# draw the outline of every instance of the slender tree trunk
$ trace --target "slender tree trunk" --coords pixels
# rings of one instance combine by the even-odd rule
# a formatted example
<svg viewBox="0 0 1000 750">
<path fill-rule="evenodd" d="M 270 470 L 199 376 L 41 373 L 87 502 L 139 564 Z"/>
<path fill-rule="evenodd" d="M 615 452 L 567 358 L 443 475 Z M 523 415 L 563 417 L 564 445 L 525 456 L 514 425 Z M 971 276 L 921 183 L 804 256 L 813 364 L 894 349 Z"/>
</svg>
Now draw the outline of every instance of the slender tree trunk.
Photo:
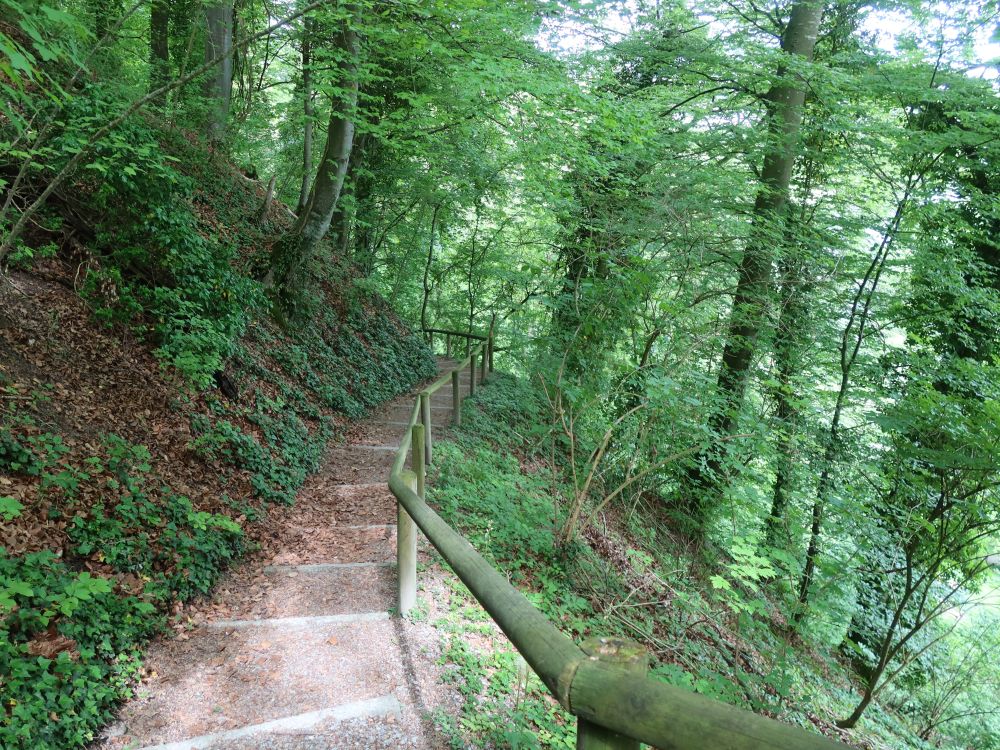
<svg viewBox="0 0 1000 750">
<path fill-rule="evenodd" d="M 93 17 L 92 31 L 95 39 L 100 39 L 105 36 L 111 25 L 111 17 L 112 11 L 117 3 L 110 2 L 107 0 L 88 0 L 87 5 Z"/>
<path fill-rule="evenodd" d="M 210 141 L 215 144 L 221 142 L 226 134 L 226 125 L 231 101 L 233 81 L 233 32 L 234 18 L 232 0 L 208 6 L 205 11 L 207 30 L 205 48 L 205 58 L 206 62 L 222 57 L 212 69 L 205 82 L 204 93 L 209 102 L 209 111 L 206 121 L 206 132 Z"/>
<path fill-rule="evenodd" d="M 835 722 L 839 728 L 853 728 L 861 717 L 867 708 L 873 698 L 873 694 L 870 689 L 866 689 L 862 699 L 848 718 Z"/>
<path fill-rule="evenodd" d="M 360 43 L 352 21 L 345 21 L 336 43 L 342 54 L 339 70 L 338 83 L 343 93 L 333 101 L 328 127 L 327 138 L 307 207 L 302 213 L 291 234 L 276 246 L 272 260 L 273 280 L 280 294 L 286 298 L 301 286 L 305 269 L 329 230 L 339 201 L 347 173 L 354 140 L 355 122 L 359 85 L 358 74 Z"/>
<path fill-rule="evenodd" d="M 313 133 L 314 127 L 313 118 L 314 112 L 312 84 L 312 53 L 311 48 L 314 25 L 313 20 L 307 17 L 304 21 L 301 54 L 301 61 L 303 74 L 302 83 L 304 121 L 303 138 L 303 164 L 302 179 L 299 197 L 296 209 L 296 215 L 301 216 L 307 207 L 311 186 L 313 154 Z"/>
<path fill-rule="evenodd" d="M 921 576 L 916 583 L 913 577 L 914 568 L 913 561 L 913 546 L 906 550 L 906 580 L 902 595 L 893 608 L 891 620 L 877 648 L 878 661 L 866 678 L 861 700 L 849 717 L 835 722 L 839 728 L 853 728 L 875 696 L 878 684 L 897 651 L 910 638 L 908 637 L 894 648 L 896 630 L 901 624 L 905 610 L 923 579 Z M 911 636 L 919 628 L 911 629 Z"/>
<path fill-rule="evenodd" d="M 805 290 L 797 278 L 799 269 L 790 267 L 786 261 L 783 275 L 783 302 L 777 326 L 775 353 L 778 383 L 775 395 L 776 403 L 776 418 L 778 441 L 776 474 L 773 489 L 772 504 L 766 524 L 765 545 L 771 547 L 787 542 L 786 516 L 795 464 L 796 441 L 800 417 L 796 402 L 793 381 L 799 362 L 801 329 L 805 315 Z"/>
<path fill-rule="evenodd" d="M 276 185 L 277 175 L 275 174 L 270 178 L 263 203 L 258 213 L 258 220 L 263 223 L 267 219 L 273 200 Z"/>
<path fill-rule="evenodd" d="M 766 303 L 772 280 L 772 247 L 776 223 L 780 222 L 786 207 L 792 170 L 795 162 L 805 89 L 801 84 L 781 81 L 768 92 L 768 139 L 773 145 L 766 153 L 753 212 L 753 226 L 738 272 L 738 283 L 732 308 L 717 386 L 720 402 L 710 419 L 710 426 L 716 437 L 725 438 L 733 433 L 744 398 L 749 371 L 755 352 L 757 339 L 766 319 Z M 701 533 L 710 511 L 710 495 L 716 494 L 721 479 L 723 459 L 721 442 L 698 457 L 687 473 L 682 489 L 681 505 L 691 517 L 693 533 Z M 790 19 L 782 38 L 781 48 L 788 54 L 812 60 L 823 6 L 815 0 L 800 0 L 792 8 Z M 788 74 L 783 65 L 776 73 L 780 80 Z"/>
<path fill-rule="evenodd" d="M 105 76 L 113 76 L 119 72 L 121 61 L 119 56 L 114 53 L 114 38 L 121 26 L 118 20 L 122 17 L 123 11 L 122 0 L 86 0 L 86 6 L 91 15 L 93 37 L 97 40 L 105 40 L 105 43 L 94 50 L 93 61 L 100 65 Z"/>
<path fill-rule="evenodd" d="M 813 503 L 811 515 L 810 536 L 806 552 L 805 563 L 800 581 L 798 596 L 800 608 L 793 617 L 794 622 L 798 622 L 805 610 L 819 555 L 823 521 L 827 499 L 832 483 L 832 470 L 839 445 L 839 422 L 840 406 L 839 402 L 835 417 L 827 438 L 827 446 L 824 452 L 823 467 L 819 480 L 816 498 Z"/>
<path fill-rule="evenodd" d="M 333 217 L 331 228 L 334 250 L 343 258 L 351 258 L 350 238 L 357 213 L 359 196 L 358 184 L 367 143 L 369 139 L 368 134 L 356 134 L 349 159 L 347 173 L 342 193 Z"/>
<path fill-rule="evenodd" d="M 820 549 L 823 517 L 833 483 L 833 472 L 840 446 L 840 425 L 850 386 L 852 370 L 864 341 L 872 303 L 896 235 L 898 231 L 909 200 L 909 195 L 918 179 L 914 174 L 908 178 L 906 189 L 883 236 L 882 240 L 876 248 L 868 268 L 855 293 L 839 347 L 841 378 L 834 410 L 827 436 L 821 473 L 813 506 L 810 539 L 807 549 L 805 564 L 800 582 L 798 599 L 800 606 L 793 618 L 796 622 L 804 615 Z"/>
<path fill-rule="evenodd" d="M 427 329 L 427 308 L 431 289 L 429 283 L 430 270 L 433 262 L 433 256 L 437 219 L 440 208 L 440 204 L 436 204 L 433 209 L 431 222 L 427 256 L 422 281 L 423 292 L 420 316 L 421 331 Z"/>
<path fill-rule="evenodd" d="M 350 241 L 345 241 L 343 247 L 362 275 L 367 277 L 372 273 L 379 243 L 378 237 L 385 237 L 396 223 L 389 221 L 381 233 L 372 233 L 372 213 L 370 201 L 374 187 L 372 171 L 377 164 L 378 154 L 378 142 L 374 136 L 369 133 L 362 133 L 357 137 L 349 169 L 349 186 L 352 192 L 350 223 Z M 402 219 L 408 211 L 405 211 L 398 215 L 397 221 Z M 410 206 L 416 205 L 415 200 Z"/>
<path fill-rule="evenodd" d="M 150 91 L 159 89 L 165 85 L 170 78 L 169 55 L 169 36 L 170 0 L 153 0 L 151 7 L 150 18 Z M 163 96 L 157 103 L 162 106 L 166 101 Z"/>
</svg>

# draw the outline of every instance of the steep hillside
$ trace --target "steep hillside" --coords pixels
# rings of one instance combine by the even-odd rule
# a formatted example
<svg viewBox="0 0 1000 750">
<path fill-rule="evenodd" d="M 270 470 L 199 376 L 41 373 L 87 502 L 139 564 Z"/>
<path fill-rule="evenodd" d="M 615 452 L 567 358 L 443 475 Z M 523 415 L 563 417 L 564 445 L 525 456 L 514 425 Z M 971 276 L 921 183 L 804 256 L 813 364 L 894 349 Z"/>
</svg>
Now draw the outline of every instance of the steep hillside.
<svg viewBox="0 0 1000 750">
<path fill-rule="evenodd" d="M 280 514 L 348 421 L 434 372 L 432 355 L 378 297 L 353 285 L 349 266 L 342 264 L 323 282 L 303 304 L 308 313 L 284 329 L 271 321 L 265 288 L 252 270 L 266 257 L 268 243 L 290 223 L 287 209 L 277 203 L 261 218 L 261 186 L 174 133 L 141 121 L 131 124 L 128 146 L 59 194 L 14 259 L 14 268 L 0 288 L 0 690 L 0 747 L 77 748 L 89 741 L 139 669 L 143 641 L 171 627 L 183 630 L 182 602 L 209 589 L 227 563 L 253 545 L 274 514 Z"/>
</svg>

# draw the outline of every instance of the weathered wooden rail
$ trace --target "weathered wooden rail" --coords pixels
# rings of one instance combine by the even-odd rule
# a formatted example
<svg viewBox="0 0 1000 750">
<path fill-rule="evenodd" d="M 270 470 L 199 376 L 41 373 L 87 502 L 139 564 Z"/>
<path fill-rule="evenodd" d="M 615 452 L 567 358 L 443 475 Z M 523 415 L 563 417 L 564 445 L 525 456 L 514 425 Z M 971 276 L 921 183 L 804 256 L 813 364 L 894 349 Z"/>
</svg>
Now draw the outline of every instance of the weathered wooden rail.
<svg viewBox="0 0 1000 750">
<path fill-rule="evenodd" d="M 475 334 L 458 332 L 446 329 L 432 328 L 424 328 L 426 342 L 433 348 L 434 334 L 445 335 L 445 355 L 450 358 L 453 354 L 453 339 L 465 339 L 465 354 L 468 358 L 471 353 L 472 341 L 486 342 L 485 360 L 490 364 L 488 370 L 492 371 L 493 355 L 494 351 L 492 335 L 483 336 Z"/>
<path fill-rule="evenodd" d="M 426 469 L 433 459 L 430 396 L 450 383 L 453 389 L 454 423 L 460 423 L 462 395 L 459 373 L 470 367 L 469 395 L 493 370 L 493 330 L 485 336 L 436 329 L 425 331 L 432 344 L 434 333 L 446 335 L 446 351 L 450 356 L 455 339 L 465 339 L 466 356 L 458 365 L 418 395 L 390 473 L 389 485 L 398 502 L 398 539 L 399 611 L 406 614 L 416 602 L 416 530 L 420 529 L 457 574 L 565 710 L 578 717 L 578 750 L 638 748 L 640 742 L 667 750 L 841 750 L 848 746 L 827 738 L 678 688 L 646 676 L 647 656 L 639 645 L 618 639 L 590 639 L 579 646 L 562 633 L 478 553 L 467 540 L 448 525 L 425 502 Z M 405 468 L 408 453 L 411 457 L 411 470 Z"/>
</svg>

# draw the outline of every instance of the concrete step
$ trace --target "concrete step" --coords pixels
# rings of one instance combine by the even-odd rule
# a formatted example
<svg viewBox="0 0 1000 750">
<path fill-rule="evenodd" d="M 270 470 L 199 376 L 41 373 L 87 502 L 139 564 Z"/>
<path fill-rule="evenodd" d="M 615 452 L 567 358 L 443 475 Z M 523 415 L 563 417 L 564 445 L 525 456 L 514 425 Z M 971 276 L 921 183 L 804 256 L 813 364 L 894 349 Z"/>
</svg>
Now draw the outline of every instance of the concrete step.
<svg viewBox="0 0 1000 750">
<path fill-rule="evenodd" d="M 397 589 L 395 568 L 389 565 L 378 565 L 354 563 L 300 567 L 293 565 L 265 567 L 265 576 L 253 582 L 252 593 L 244 597 L 229 599 L 228 618 L 234 620 L 267 619 L 329 615 L 342 615 L 360 612 L 388 611 L 396 605 Z"/>
<path fill-rule="evenodd" d="M 351 444 L 376 444 L 385 445 L 389 444 L 398 445 L 405 428 L 406 421 L 402 421 L 398 424 L 392 424 L 382 421 L 373 423 L 366 423 L 363 429 L 352 432 L 350 439 Z"/>
<path fill-rule="evenodd" d="M 259 629 L 266 628 L 284 630 L 296 628 L 304 629 L 334 625 L 342 625 L 383 621 L 390 619 L 390 613 L 386 611 L 348 613 L 336 615 L 317 615 L 259 619 L 224 619 L 205 623 L 205 627 L 212 630 L 223 630 L 227 631 Z"/>
<path fill-rule="evenodd" d="M 371 484 L 342 485 L 329 488 L 329 492 L 336 505 L 335 519 L 338 525 L 395 523 L 397 502 L 387 485 L 388 472 L 379 481 Z"/>
<path fill-rule="evenodd" d="M 418 748 L 430 750 L 444 750 L 452 746 L 443 738 L 428 743 L 422 733 L 413 733 L 413 726 L 420 727 L 420 716 L 413 716 L 404 723 L 397 720 L 395 713 L 386 715 L 333 722 L 324 722 L 307 731 L 285 732 L 274 734 L 250 736 L 212 746 L 212 750 L 414 750 Z M 413 713 L 404 707 L 403 716 Z"/>
<path fill-rule="evenodd" d="M 329 451 L 326 464 L 322 472 L 323 479 L 332 484 L 366 484 L 380 481 L 387 482 L 389 473 L 395 459 L 395 454 L 391 451 L 380 450 L 369 447 L 351 446 L 338 446 Z"/>
<path fill-rule="evenodd" d="M 349 747 L 346 745 L 330 745 L 330 735 L 341 735 L 354 729 L 343 724 L 366 726 L 373 721 L 393 720 L 401 714 L 402 707 L 394 695 L 386 695 L 364 701 L 350 703 L 317 711 L 285 717 L 263 723 L 188 739 L 178 742 L 149 746 L 141 750 L 232 750 L 270 748 L 280 748 L 290 750 L 305 750 L 312 748 Z M 364 747 L 374 747 L 374 744 L 365 743 Z"/>
<path fill-rule="evenodd" d="M 149 697 L 126 705 L 121 718 L 125 736 L 132 747 L 216 747 L 221 733 L 248 731 L 260 733 L 260 724 L 312 714 L 306 724 L 337 718 L 337 714 L 316 714 L 336 707 L 374 701 L 381 711 L 394 708 L 386 697 L 405 689 L 407 680 L 395 622 L 384 620 L 344 623 L 309 620 L 283 625 L 275 621 L 236 627 L 204 627 L 191 633 L 186 641 L 169 643 L 169 655 L 161 648 L 151 653 L 146 663 L 155 676 L 142 687 Z M 192 738 L 213 737 L 209 744 L 191 745 Z"/>
<path fill-rule="evenodd" d="M 359 529 L 356 524 L 311 526 L 290 526 L 285 529 L 284 536 L 287 541 L 282 551 L 277 552 L 266 561 L 268 565 L 297 565 L 321 563 L 385 562 L 395 560 L 396 530 L 388 521 Z"/>
</svg>

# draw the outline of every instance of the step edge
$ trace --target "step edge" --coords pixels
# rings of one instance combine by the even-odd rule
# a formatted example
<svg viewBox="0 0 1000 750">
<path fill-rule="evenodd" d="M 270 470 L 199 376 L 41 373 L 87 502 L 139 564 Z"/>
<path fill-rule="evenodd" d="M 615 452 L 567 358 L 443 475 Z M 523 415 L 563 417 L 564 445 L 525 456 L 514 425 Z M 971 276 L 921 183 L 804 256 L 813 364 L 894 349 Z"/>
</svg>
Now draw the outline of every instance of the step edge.
<svg viewBox="0 0 1000 750">
<path fill-rule="evenodd" d="M 332 719 L 339 722 L 359 718 L 366 718 L 378 716 L 399 715 L 402 710 L 402 706 L 394 694 L 386 694 L 375 698 L 343 704 L 302 714 L 289 716 L 257 724 L 205 735 L 179 741 L 142 747 L 141 750 L 203 750 L 221 742 L 251 737 L 255 734 L 282 731 L 307 730 L 325 720 Z"/>
</svg>

